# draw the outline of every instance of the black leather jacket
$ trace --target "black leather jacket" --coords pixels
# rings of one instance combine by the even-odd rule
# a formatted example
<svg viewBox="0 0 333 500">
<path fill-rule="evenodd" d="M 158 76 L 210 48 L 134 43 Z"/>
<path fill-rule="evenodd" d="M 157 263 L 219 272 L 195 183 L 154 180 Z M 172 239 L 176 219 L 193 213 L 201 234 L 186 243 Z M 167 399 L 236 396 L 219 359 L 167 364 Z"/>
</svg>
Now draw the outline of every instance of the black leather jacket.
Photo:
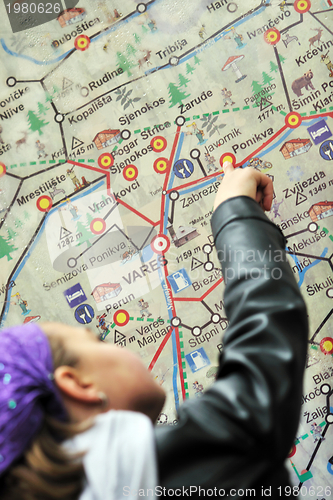
<svg viewBox="0 0 333 500">
<path fill-rule="evenodd" d="M 214 497 L 222 496 L 235 498 L 285 498 L 284 489 L 290 482 L 284 463 L 291 449 L 299 422 L 303 376 L 307 349 L 308 327 L 306 307 L 285 254 L 285 239 L 281 231 L 270 221 L 256 202 L 249 197 L 239 196 L 224 202 L 214 211 L 211 222 L 215 243 L 226 285 L 224 306 L 229 322 L 223 341 L 224 347 L 219 359 L 219 369 L 216 382 L 198 399 L 187 400 L 179 409 L 177 426 L 157 426 L 156 439 L 160 486 L 177 489 L 175 496 L 198 498 L 204 497 L 203 491 L 199 492 L 199 487 L 214 490 Z M 239 251 L 228 256 L 227 249 Z"/>
</svg>

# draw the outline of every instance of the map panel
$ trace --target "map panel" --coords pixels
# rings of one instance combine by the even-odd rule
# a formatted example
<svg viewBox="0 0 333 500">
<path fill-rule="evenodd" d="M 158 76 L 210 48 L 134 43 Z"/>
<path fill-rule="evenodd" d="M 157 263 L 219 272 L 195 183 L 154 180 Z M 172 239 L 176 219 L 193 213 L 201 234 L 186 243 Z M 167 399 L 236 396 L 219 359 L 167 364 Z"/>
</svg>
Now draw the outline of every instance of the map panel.
<svg viewBox="0 0 333 500">
<path fill-rule="evenodd" d="M 223 178 L 223 160 L 228 159 L 238 168 L 254 167 L 272 177 L 275 197 L 268 217 L 284 231 L 291 266 L 309 309 L 310 332 L 300 425 L 287 461 L 293 486 L 300 486 L 300 498 L 330 498 L 333 479 L 332 425 L 333 421 L 333 323 L 333 52 L 333 8 L 331 0 L 249 0 L 245 2 L 224 0 L 153 0 L 145 2 L 130 0 L 86 0 L 48 4 L 55 10 L 48 21 L 28 29 L 24 23 L 42 3 L 29 1 L 1 5 L 0 63 L 0 327 L 55 319 L 74 325 L 87 325 L 103 340 L 137 352 L 168 395 L 158 424 L 177 424 L 176 410 L 184 399 L 199 397 L 214 381 L 227 323 L 223 301 L 224 285 L 210 227 L 214 197 Z M 13 33 L 11 22 L 14 15 L 17 28 Z"/>
</svg>

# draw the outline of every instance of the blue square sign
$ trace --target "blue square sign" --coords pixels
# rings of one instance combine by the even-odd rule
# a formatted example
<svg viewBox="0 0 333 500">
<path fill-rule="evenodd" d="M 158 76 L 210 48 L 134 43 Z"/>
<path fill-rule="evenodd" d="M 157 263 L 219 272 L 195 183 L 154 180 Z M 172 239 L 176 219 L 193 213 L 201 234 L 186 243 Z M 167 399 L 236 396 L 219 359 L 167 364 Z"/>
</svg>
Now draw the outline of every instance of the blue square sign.
<svg viewBox="0 0 333 500">
<path fill-rule="evenodd" d="M 77 306 L 86 300 L 87 300 L 87 298 L 79 282 L 77 284 L 68 289 L 63 292 L 66 299 L 70 307 L 73 308 Z"/>
<path fill-rule="evenodd" d="M 315 145 L 319 144 L 326 140 L 327 139 L 332 136 L 332 133 L 329 128 L 326 121 L 323 118 L 322 120 L 307 128 L 311 138 Z"/>
<path fill-rule="evenodd" d="M 192 372 L 194 373 L 208 365 L 210 365 L 210 361 L 206 353 L 205 352 L 204 348 L 200 348 L 186 355 L 185 356 L 185 357 Z"/>
<path fill-rule="evenodd" d="M 183 268 L 182 268 L 167 277 L 168 280 L 174 292 L 177 293 L 183 290 L 192 284 L 192 283 L 185 269 Z"/>
</svg>

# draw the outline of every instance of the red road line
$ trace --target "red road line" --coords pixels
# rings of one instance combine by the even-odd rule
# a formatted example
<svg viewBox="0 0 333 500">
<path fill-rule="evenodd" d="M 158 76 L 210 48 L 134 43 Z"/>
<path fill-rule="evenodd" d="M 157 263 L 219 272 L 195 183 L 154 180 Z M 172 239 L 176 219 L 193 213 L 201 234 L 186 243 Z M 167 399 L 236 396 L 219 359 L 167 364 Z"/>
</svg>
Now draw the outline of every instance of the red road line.
<svg viewBox="0 0 333 500">
<path fill-rule="evenodd" d="M 78 166 L 91 170 L 103 173 L 107 176 L 107 194 L 112 197 L 112 195 L 110 191 L 110 172 L 87 165 L 72 161 L 73 160 L 68 160 L 68 163 L 71 163 L 77 166 Z M 158 225 L 160 221 L 155 222 L 155 223 L 132 207 L 119 198 L 116 200 L 114 194 L 113 197 L 115 201 L 119 203 L 137 215 L 142 218 L 150 224 L 154 226 Z"/>
<path fill-rule="evenodd" d="M 186 398 L 186 394 L 184 380 L 182 362 L 180 347 L 180 343 L 178 327 L 175 328 L 170 330 L 170 331 L 162 342 L 155 354 L 148 368 L 150 370 L 152 369 L 161 353 L 166 344 L 167 340 L 169 339 L 171 334 L 173 330 L 175 330 L 175 334 L 177 353 L 177 357 L 181 387 L 183 400 L 187 399 Z M 172 312 L 173 316 L 176 316 L 176 313 L 174 301 L 172 294 L 172 291 L 169 284 L 166 279 L 168 274 L 167 267 L 168 266 L 164 266 L 165 282 L 166 285 L 170 294 L 170 299 L 172 303 Z"/>
<path fill-rule="evenodd" d="M 318 115 L 314 115 L 307 117 L 302 117 L 302 120 L 310 120 L 322 117 L 323 116 L 331 116 L 329 117 L 333 118 L 333 112 L 325 112 L 327 113 L 322 113 Z"/>
<path fill-rule="evenodd" d="M 197 302 L 204 300 L 208 294 L 212 291 L 220 284 L 224 281 L 223 278 L 220 278 L 216 283 L 199 298 L 186 298 L 188 297 L 180 298 L 175 298 L 172 300 L 177 301 L 199 301 Z"/>
<path fill-rule="evenodd" d="M 248 160 L 254 156 L 263 149 L 274 140 L 278 136 L 288 128 L 290 128 L 286 125 L 279 130 L 279 131 L 274 134 L 271 138 L 261 145 L 258 149 L 253 152 L 240 163 L 239 165 L 246 163 Z"/>
<path fill-rule="evenodd" d="M 115 201 L 119 203 L 146 221 L 154 227 L 159 224 L 159 221 L 155 222 L 154 222 L 148 218 L 132 207 L 126 203 L 122 200 L 118 198 L 118 199 Z"/>
<path fill-rule="evenodd" d="M 170 174 L 172 166 L 172 164 L 179 138 L 180 132 L 180 126 L 177 126 L 177 130 L 175 136 L 174 142 L 172 148 L 169 160 L 169 165 L 168 170 L 165 176 L 163 187 L 163 191 L 167 190 L 166 189 Z M 164 232 L 163 231 L 163 220 L 165 205 L 165 197 L 166 196 L 162 195 L 161 207 L 160 226 L 160 233 Z"/>
<path fill-rule="evenodd" d="M 151 371 L 156 363 L 156 362 L 165 346 L 173 331 L 173 327 L 166 335 L 161 343 L 154 356 L 148 368 L 148 370 L 150 370 Z"/>
</svg>

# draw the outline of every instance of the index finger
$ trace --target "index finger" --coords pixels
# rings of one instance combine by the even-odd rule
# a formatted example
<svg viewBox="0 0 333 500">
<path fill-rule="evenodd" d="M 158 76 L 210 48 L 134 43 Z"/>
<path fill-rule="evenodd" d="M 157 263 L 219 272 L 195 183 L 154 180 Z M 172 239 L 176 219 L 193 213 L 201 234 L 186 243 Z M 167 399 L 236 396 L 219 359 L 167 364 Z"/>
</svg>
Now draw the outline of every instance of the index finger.
<svg viewBox="0 0 333 500">
<path fill-rule="evenodd" d="M 262 202 L 264 210 L 269 211 L 271 207 L 273 198 L 273 194 L 274 192 L 272 179 L 265 174 L 257 172 L 260 174 L 260 178 L 258 183 L 258 187 L 262 192 L 263 195 Z"/>
</svg>

